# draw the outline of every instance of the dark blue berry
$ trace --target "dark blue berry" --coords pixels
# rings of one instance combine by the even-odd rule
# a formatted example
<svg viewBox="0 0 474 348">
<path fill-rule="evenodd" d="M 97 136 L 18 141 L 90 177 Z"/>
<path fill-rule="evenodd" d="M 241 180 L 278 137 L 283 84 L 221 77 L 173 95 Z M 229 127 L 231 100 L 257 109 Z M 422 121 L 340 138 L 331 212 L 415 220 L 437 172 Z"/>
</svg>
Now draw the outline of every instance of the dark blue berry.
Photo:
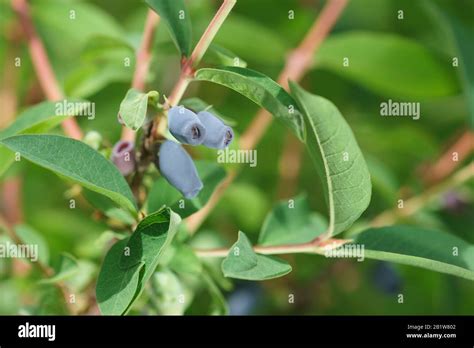
<svg viewBox="0 0 474 348">
<path fill-rule="evenodd" d="M 197 145 L 201 144 L 204 140 L 206 136 L 206 129 L 195 113 L 181 106 L 177 106 L 171 108 L 168 112 L 168 124 L 171 134 L 179 141 L 184 144 Z"/>
<path fill-rule="evenodd" d="M 234 137 L 234 134 L 232 128 L 224 124 L 224 122 L 220 119 L 211 113 L 206 111 L 202 111 L 197 114 L 199 119 L 206 129 L 207 133 L 205 138 L 202 144 L 206 146 L 211 148 L 222 149 L 226 148 L 232 141 Z"/>
</svg>

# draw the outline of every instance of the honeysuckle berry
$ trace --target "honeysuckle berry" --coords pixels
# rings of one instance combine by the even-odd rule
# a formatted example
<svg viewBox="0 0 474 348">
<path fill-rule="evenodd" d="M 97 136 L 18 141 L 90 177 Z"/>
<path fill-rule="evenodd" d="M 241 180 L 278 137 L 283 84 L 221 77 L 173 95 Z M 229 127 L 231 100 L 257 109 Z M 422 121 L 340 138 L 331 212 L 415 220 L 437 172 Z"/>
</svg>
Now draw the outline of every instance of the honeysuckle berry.
<svg viewBox="0 0 474 348">
<path fill-rule="evenodd" d="M 154 161 L 160 171 L 161 175 L 173 186 L 181 192 L 185 198 L 190 199 L 196 196 L 204 186 L 200 179 L 193 161 L 189 154 L 185 151 L 181 145 L 173 141 L 168 140 L 161 144 L 159 152 L 158 161 Z"/>
<path fill-rule="evenodd" d="M 169 130 L 176 139 L 182 143 L 192 145 L 198 145 L 203 142 L 207 134 L 206 129 L 201 122 L 195 113 L 181 106 L 174 106 L 168 112 L 168 122 Z"/>
<path fill-rule="evenodd" d="M 134 146 L 132 142 L 128 141 L 123 141 L 121 140 L 115 144 L 112 150 L 111 160 L 117 167 L 122 174 L 122 175 L 126 176 L 130 174 L 134 171 L 135 167 L 135 157 Z"/>
<path fill-rule="evenodd" d="M 211 113 L 207 111 L 202 111 L 197 114 L 199 119 L 206 129 L 206 136 L 202 144 L 206 146 L 211 148 L 222 149 L 226 148 L 232 141 L 234 137 L 234 134 L 232 128 L 228 126 L 220 119 Z"/>
</svg>

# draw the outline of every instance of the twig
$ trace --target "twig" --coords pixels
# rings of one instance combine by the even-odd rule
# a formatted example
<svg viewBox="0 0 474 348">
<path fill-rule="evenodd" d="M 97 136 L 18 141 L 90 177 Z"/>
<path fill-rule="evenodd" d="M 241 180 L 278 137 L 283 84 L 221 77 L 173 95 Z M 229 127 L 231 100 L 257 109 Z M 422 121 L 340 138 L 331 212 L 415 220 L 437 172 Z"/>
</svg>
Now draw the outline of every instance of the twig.
<svg viewBox="0 0 474 348">
<path fill-rule="evenodd" d="M 176 105 L 181 99 L 190 82 L 193 75 L 195 67 L 199 64 L 207 49 L 221 26 L 235 4 L 237 0 L 224 0 L 224 1 L 205 31 L 192 53 L 189 59 L 183 59 L 180 74 L 178 80 L 169 97 L 167 103 L 170 105 Z M 146 169 L 152 159 L 153 152 L 156 150 L 156 144 L 166 129 L 167 125 L 166 119 L 162 117 L 156 117 L 147 130 L 141 147 L 140 156 L 138 160 L 136 172 L 132 182 L 132 189 L 137 196 L 139 196 L 139 189 L 143 177 L 143 173 Z"/>
<path fill-rule="evenodd" d="M 423 170 L 426 183 L 433 184 L 442 180 L 453 172 L 474 150 L 474 133 L 470 130 L 466 130 L 440 157 L 433 165 L 429 166 Z M 457 151 L 457 161 L 453 161 L 453 154 Z"/>
<path fill-rule="evenodd" d="M 253 248 L 256 253 L 267 255 L 301 253 L 320 254 L 324 255 L 326 251 L 337 248 L 347 243 L 351 242 L 351 240 L 345 239 L 332 239 L 320 240 L 317 238 L 314 240 L 306 243 L 281 245 L 277 246 L 256 246 Z M 230 248 L 219 248 L 217 249 L 195 249 L 197 256 L 205 258 L 210 257 L 225 257 L 229 254 Z"/>
<path fill-rule="evenodd" d="M 40 84 L 48 100 L 55 101 L 63 99 L 64 97 L 55 76 L 43 44 L 35 29 L 30 13 L 28 4 L 26 0 L 12 0 L 12 7 L 17 14 L 26 36 L 28 43 L 29 51 L 34 68 Z M 83 135 L 81 130 L 74 118 L 68 118 L 62 122 L 62 127 L 65 133 L 70 137 L 76 139 L 81 139 Z"/>
<path fill-rule="evenodd" d="M 372 227 L 379 227 L 392 224 L 400 217 L 404 217 L 412 215 L 447 190 L 460 185 L 465 182 L 474 177 L 474 164 L 470 164 L 458 172 L 449 179 L 444 182 L 417 196 L 405 201 L 403 209 L 392 209 L 384 212 L 375 217 L 368 225 Z M 310 242 L 299 244 L 291 244 L 275 246 L 255 246 L 254 251 L 261 254 L 267 254 L 308 253 L 322 254 L 329 249 L 336 248 L 352 241 L 345 239 L 325 239 L 321 236 Z M 195 249 L 196 254 L 201 257 L 223 257 L 227 256 L 229 252 L 229 248 L 220 248 L 216 249 Z"/>
<path fill-rule="evenodd" d="M 306 36 L 301 43 L 289 56 L 286 62 L 285 66 L 278 79 L 278 83 L 287 88 L 289 79 L 299 81 L 309 68 L 312 60 L 315 53 L 334 25 L 347 4 L 347 0 L 330 0 L 326 5 Z M 272 121 L 271 115 L 265 110 L 261 109 L 256 116 L 247 129 L 242 135 L 240 139 L 240 148 L 246 150 L 253 149 L 258 143 Z M 225 190 L 236 177 L 235 173 L 230 172 L 225 180 L 225 187 L 215 191 L 210 199 L 202 209 L 186 219 L 186 223 L 190 233 L 194 233 L 198 228 L 223 195 Z"/>
<path fill-rule="evenodd" d="M 370 224 L 371 226 L 376 227 L 393 224 L 398 218 L 410 216 L 418 211 L 427 204 L 437 198 L 440 194 L 445 192 L 450 189 L 460 185 L 465 182 L 474 177 L 474 164 L 470 164 L 457 172 L 451 177 L 445 181 L 434 186 L 419 195 L 406 200 L 403 205 L 403 208 L 395 208 L 384 212 L 375 217 Z"/>
<path fill-rule="evenodd" d="M 236 0 L 225 0 L 211 21 L 195 47 L 189 59 L 185 59 L 183 62 L 181 72 L 177 83 L 171 93 L 168 99 L 170 105 L 176 105 L 181 99 L 189 84 L 191 79 L 193 76 L 195 67 L 199 64 L 201 60 L 215 36 L 236 3 Z"/>
<path fill-rule="evenodd" d="M 144 90 L 146 80 L 152 55 L 151 54 L 155 30 L 159 23 L 159 17 L 153 10 L 148 10 L 147 18 L 146 20 L 141 44 L 136 56 L 136 63 L 132 83 L 132 88 L 142 91 Z M 121 140 L 135 142 L 136 132 L 125 126 L 123 126 Z"/>
</svg>

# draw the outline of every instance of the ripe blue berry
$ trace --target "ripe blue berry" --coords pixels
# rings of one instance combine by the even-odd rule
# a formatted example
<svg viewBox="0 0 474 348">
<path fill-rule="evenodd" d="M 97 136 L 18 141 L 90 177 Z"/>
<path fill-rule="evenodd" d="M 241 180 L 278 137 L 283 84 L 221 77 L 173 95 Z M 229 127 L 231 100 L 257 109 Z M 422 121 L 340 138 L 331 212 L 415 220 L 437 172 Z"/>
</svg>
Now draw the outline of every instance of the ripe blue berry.
<svg viewBox="0 0 474 348">
<path fill-rule="evenodd" d="M 160 151 L 159 149 L 158 168 L 162 175 L 168 182 L 182 193 L 185 198 L 190 199 L 197 195 L 203 187 L 203 184 L 199 177 L 195 166 L 192 159 L 187 152 L 183 149 L 181 145 L 173 141 L 168 140 L 161 144 Z"/>
<path fill-rule="evenodd" d="M 115 144 L 113 148 L 111 157 L 112 161 L 123 175 L 126 176 L 130 174 L 134 171 L 135 167 L 135 159 L 134 146 L 132 142 L 126 141 L 120 141 Z"/>
<path fill-rule="evenodd" d="M 226 148 L 232 141 L 234 137 L 234 134 L 232 128 L 224 124 L 222 120 L 215 116 L 211 113 L 206 111 L 202 111 L 197 114 L 199 119 L 206 129 L 206 136 L 202 144 L 206 146 L 211 148 L 222 149 Z"/>
<path fill-rule="evenodd" d="M 168 112 L 168 116 L 169 130 L 174 137 L 182 143 L 193 145 L 198 145 L 202 143 L 206 136 L 206 129 L 195 113 L 181 106 L 177 106 L 171 108 Z"/>
</svg>

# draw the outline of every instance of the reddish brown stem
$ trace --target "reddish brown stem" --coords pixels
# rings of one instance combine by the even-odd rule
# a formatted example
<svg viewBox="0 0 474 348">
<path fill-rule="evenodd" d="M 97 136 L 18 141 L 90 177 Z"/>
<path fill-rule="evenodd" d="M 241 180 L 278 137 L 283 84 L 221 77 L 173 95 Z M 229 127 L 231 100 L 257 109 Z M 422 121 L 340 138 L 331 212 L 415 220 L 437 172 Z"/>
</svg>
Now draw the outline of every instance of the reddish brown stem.
<svg viewBox="0 0 474 348">
<path fill-rule="evenodd" d="M 142 40 L 141 44 L 136 56 L 136 63 L 132 83 L 132 88 L 142 91 L 144 90 L 147 76 L 152 56 L 151 52 L 154 38 L 155 30 L 159 23 L 159 17 L 153 10 L 148 10 L 147 18 L 145 24 Z M 136 132 L 127 127 L 123 126 L 121 140 L 128 141 L 134 142 L 136 137 Z"/>
<path fill-rule="evenodd" d="M 32 62 L 41 87 L 48 100 L 55 101 L 63 99 L 64 97 L 57 81 L 43 44 L 36 31 L 30 13 L 28 4 L 26 0 L 12 0 L 12 6 L 19 18 L 28 42 L 28 46 Z M 70 137 L 76 139 L 81 139 L 83 135 L 82 132 L 75 119 L 69 118 L 62 122 L 62 127 L 65 133 Z"/>
</svg>

